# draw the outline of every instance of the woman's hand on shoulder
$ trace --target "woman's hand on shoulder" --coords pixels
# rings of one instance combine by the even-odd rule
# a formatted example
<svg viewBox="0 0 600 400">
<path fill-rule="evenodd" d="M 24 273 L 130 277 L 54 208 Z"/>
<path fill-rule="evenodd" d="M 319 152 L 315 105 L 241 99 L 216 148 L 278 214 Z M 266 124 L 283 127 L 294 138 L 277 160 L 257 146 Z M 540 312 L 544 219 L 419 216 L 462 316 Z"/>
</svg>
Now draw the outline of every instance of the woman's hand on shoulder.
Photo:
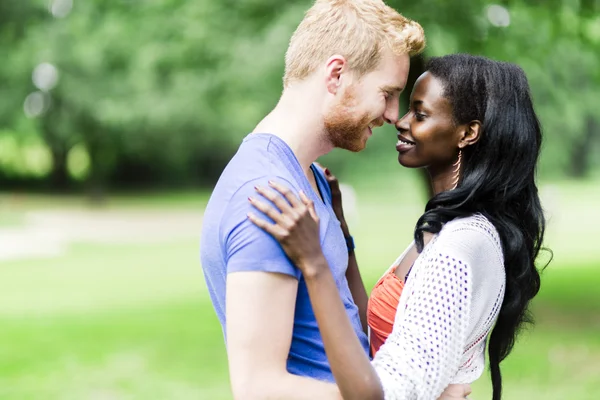
<svg viewBox="0 0 600 400">
<path fill-rule="evenodd" d="M 300 191 L 300 198 L 294 194 L 289 187 L 272 181 L 268 183 L 273 190 L 259 186 L 255 188 L 257 193 L 265 199 L 269 200 L 275 206 L 272 206 L 259 198 L 252 197 L 248 199 L 253 206 L 271 219 L 274 223 L 269 222 L 253 213 L 247 214 L 250 221 L 273 236 L 282 246 L 287 255 L 305 276 L 315 274 L 327 266 L 320 244 L 319 219 L 316 212 L 313 201 L 308 198 L 304 192 Z"/>
</svg>

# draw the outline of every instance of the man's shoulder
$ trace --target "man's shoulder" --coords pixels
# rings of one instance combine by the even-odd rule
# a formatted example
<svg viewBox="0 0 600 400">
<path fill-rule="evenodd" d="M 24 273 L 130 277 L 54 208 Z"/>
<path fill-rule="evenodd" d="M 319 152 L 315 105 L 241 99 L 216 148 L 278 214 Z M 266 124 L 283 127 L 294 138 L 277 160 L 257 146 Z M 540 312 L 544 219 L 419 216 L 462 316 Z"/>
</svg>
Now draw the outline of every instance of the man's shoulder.
<svg viewBox="0 0 600 400">
<path fill-rule="evenodd" d="M 220 224 L 236 226 L 245 219 L 248 212 L 253 210 L 248 200 L 251 196 L 257 196 L 256 189 L 257 186 L 268 187 L 270 181 L 275 181 L 284 184 L 292 189 L 296 189 L 300 186 L 287 171 L 281 169 L 265 167 L 261 168 L 252 168 L 248 166 L 245 168 L 231 168 L 223 173 L 213 191 L 209 200 L 206 211 L 214 217 L 218 215 L 223 216 L 219 218 Z"/>
<path fill-rule="evenodd" d="M 251 210 L 248 200 L 249 196 L 256 196 L 255 186 L 268 186 L 268 181 L 273 180 L 285 184 L 294 189 L 298 189 L 299 184 L 289 169 L 279 152 L 270 150 L 269 145 L 272 138 L 267 135 L 250 135 L 245 138 L 238 150 L 223 171 L 214 188 L 205 211 L 218 221 L 218 225 L 235 226 L 245 219 L 247 212 Z"/>
<path fill-rule="evenodd" d="M 243 142 L 236 153 L 230 161 L 223 172 L 218 184 L 230 185 L 240 188 L 249 183 L 266 178 L 271 178 L 279 176 L 289 179 L 291 178 L 279 152 L 273 151 L 270 145 L 270 138 L 263 135 L 249 135 Z"/>
<path fill-rule="evenodd" d="M 247 195 L 249 191 L 253 193 L 255 185 L 268 185 L 269 180 L 275 180 L 292 188 L 298 188 L 300 184 L 294 175 L 288 168 L 285 163 L 279 161 L 277 156 L 267 152 L 248 150 L 250 151 L 238 152 L 224 170 L 215 188 L 214 194 L 226 195 L 229 199 L 233 199 Z"/>
</svg>

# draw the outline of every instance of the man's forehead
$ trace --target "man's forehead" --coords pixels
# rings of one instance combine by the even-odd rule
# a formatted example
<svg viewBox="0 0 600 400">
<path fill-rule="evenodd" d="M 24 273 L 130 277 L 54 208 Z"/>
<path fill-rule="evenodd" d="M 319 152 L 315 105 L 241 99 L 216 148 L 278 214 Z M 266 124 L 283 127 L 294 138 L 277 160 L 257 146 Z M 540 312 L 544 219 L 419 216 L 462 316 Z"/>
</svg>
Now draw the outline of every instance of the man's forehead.
<svg viewBox="0 0 600 400">
<path fill-rule="evenodd" d="M 410 58 L 406 55 L 389 55 L 382 60 L 380 72 L 383 75 L 387 78 L 385 84 L 390 87 L 398 89 L 398 88 L 403 89 L 406 83 L 410 67 Z"/>
</svg>

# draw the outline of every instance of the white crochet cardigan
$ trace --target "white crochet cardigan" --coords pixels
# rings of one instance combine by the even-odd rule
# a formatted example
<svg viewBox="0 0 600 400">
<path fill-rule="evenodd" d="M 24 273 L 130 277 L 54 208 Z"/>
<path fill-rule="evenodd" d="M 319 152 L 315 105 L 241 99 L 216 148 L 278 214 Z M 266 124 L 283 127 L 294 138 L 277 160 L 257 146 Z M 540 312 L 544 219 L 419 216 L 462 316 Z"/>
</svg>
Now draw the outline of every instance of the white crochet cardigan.
<svg viewBox="0 0 600 400">
<path fill-rule="evenodd" d="M 450 383 L 470 383 L 479 378 L 484 370 L 486 339 L 496 320 L 504 296 L 505 278 L 503 254 L 499 236 L 494 226 L 483 216 L 476 215 L 448 222 L 431 241 L 415 261 L 401 296 L 392 332 L 372 362 L 383 387 L 386 400 L 436 400 Z"/>
</svg>

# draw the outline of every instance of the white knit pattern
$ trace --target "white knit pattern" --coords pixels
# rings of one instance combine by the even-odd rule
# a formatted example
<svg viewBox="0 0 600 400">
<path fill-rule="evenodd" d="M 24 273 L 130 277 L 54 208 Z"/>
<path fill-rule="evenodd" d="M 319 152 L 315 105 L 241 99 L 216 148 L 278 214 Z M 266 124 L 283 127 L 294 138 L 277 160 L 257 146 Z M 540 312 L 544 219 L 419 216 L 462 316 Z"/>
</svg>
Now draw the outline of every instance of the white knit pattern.
<svg viewBox="0 0 600 400">
<path fill-rule="evenodd" d="M 372 362 L 382 383 L 386 400 L 436 400 L 450 383 L 470 383 L 479 378 L 484 370 L 486 339 L 495 322 L 504 296 L 505 276 L 502 248 L 498 234 L 493 225 L 484 216 L 477 215 L 454 220 L 446 224 L 440 233 L 434 237 L 414 263 L 400 299 L 395 319 L 393 331 Z"/>
</svg>

